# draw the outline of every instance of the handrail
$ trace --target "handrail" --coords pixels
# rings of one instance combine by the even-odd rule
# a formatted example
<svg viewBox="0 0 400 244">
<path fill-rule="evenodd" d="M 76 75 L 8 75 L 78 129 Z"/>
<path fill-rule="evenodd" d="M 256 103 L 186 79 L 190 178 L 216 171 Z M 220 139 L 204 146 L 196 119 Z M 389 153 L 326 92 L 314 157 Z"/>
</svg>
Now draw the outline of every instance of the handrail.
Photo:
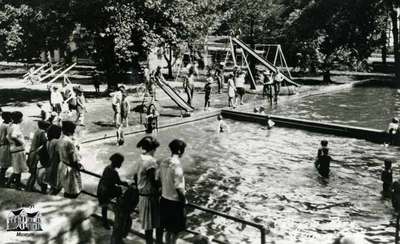
<svg viewBox="0 0 400 244">
<path fill-rule="evenodd" d="M 251 226 L 259 230 L 260 232 L 260 242 L 261 244 L 265 244 L 266 242 L 265 235 L 266 237 L 266 232 L 265 227 L 261 225 L 256 223 L 241 219 L 215 210 L 206 208 L 195 204 L 190 203 L 186 203 L 186 207 L 191 207 L 198 210 L 225 218 L 233 221 L 239 223 Z M 83 169 L 78 170 L 83 173 L 87 174 L 100 179 L 102 176 L 93 172 Z M 82 189 L 82 193 L 92 197 L 97 198 L 97 195 L 86 191 Z M 192 230 L 184 230 L 186 231 L 193 234 L 201 234 L 197 232 Z M 220 241 L 215 239 L 211 240 L 218 243 L 223 243 Z M 126 185 L 120 184 L 121 186 L 125 186 Z M 115 205 L 115 202 L 111 202 L 114 203 Z"/>
</svg>

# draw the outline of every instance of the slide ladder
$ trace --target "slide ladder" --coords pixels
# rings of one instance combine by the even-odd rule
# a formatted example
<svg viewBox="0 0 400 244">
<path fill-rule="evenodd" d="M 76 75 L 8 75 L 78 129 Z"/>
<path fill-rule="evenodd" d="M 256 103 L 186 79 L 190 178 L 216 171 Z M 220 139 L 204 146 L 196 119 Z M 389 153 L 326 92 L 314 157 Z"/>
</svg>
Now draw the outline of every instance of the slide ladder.
<svg viewBox="0 0 400 244">
<path fill-rule="evenodd" d="M 164 81 L 160 80 L 161 79 L 156 79 L 157 85 L 174 101 L 179 107 L 187 112 L 191 112 L 195 109 L 189 105 L 171 86 Z"/>
<path fill-rule="evenodd" d="M 230 38 L 231 42 L 232 42 L 236 44 L 241 48 L 247 52 L 260 62 L 262 64 L 270 70 L 274 72 L 277 72 L 277 67 L 259 55 L 252 49 L 246 44 L 244 43 L 240 40 L 236 38 L 232 37 Z M 285 74 L 281 73 L 282 77 L 283 75 L 284 80 L 293 85 L 297 87 L 300 86 L 300 85 L 293 81 L 287 76 Z"/>
</svg>

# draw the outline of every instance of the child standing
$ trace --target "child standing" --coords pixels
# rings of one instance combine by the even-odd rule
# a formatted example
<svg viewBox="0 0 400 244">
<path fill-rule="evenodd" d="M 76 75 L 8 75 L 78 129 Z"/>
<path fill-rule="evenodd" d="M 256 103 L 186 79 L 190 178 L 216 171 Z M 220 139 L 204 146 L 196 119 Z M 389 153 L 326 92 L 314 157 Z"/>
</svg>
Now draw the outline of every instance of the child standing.
<svg viewBox="0 0 400 244">
<path fill-rule="evenodd" d="M 127 94 L 125 93 L 122 94 L 121 109 L 121 122 L 123 126 L 124 124 L 126 128 L 127 127 L 129 126 L 129 120 L 130 106 L 129 100 L 127 98 Z"/>
<path fill-rule="evenodd" d="M 331 158 L 328 154 L 328 148 L 325 147 L 324 149 L 323 147 L 319 153 L 320 155 L 317 159 L 315 163 L 315 167 L 316 167 L 320 175 L 326 178 L 330 177 L 329 176 L 330 170 L 330 164 Z"/>
<path fill-rule="evenodd" d="M 392 162 L 389 160 L 385 160 L 384 163 L 385 167 L 381 174 L 381 179 L 383 183 L 383 188 L 382 195 L 385 196 L 390 196 L 393 181 L 392 172 Z"/>
<path fill-rule="evenodd" d="M 238 71 L 238 75 L 236 78 L 236 85 L 237 97 L 236 104 L 244 105 L 243 104 L 243 97 L 245 93 L 245 89 L 244 87 L 246 72 L 242 71 L 244 70 L 240 70 Z"/>
<path fill-rule="evenodd" d="M 32 139 L 31 145 L 28 156 L 27 162 L 31 176 L 30 174 L 27 185 L 27 189 L 28 191 L 32 191 L 34 190 L 34 186 L 36 182 L 37 177 L 37 173 L 39 158 L 39 151 L 42 147 L 46 147 L 47 145 L 47 137 L 46 132 L 50 125 L 50 123 L 46 121 L 38 121 L 38 128 L 35 132 Z"/>
<path fill-rule="evenodd" d="M 117 185 L 123 185 L 121 184 L 127 185 L 127 183 L 121 181 L 118 173 L 117 169 L 121 167 L 124 160 L 124 156 L 119 153 L 114 153 L 110 158 L 111 164 L 107 166 L 104 170 L 97 189 L 97 194 L 100 206 L 102 207 L 102 219 L 103 225 L 106 229 L 110 229 L 110 225 L 109 225 L 107 216 L 108 206 L 113 198 L 121 196 L 122 191 L 121 187 Z"/>
<path fill-rule="evenodd" d="M 157 229 L 156 234 L 157 243 L 162 243 L 162 233 L 160 230 L 160 218 L 159 195 L 159 183 L 157 182 L 156 173 L 158 166 L 154 155 L 156 150 L 160 144 L 156 139 L 150 136 L 146 136 L 138 142 L 137 147 L 142 150 L 139 161 L 136 165 L 135 176 L 139 193 L 139 201 L 138 205 L 139 213 L 139 217 L 143 230 L 145 230 L 145 234 L 146 244 L 150 244 L 153 243 L 153 229 Z"/>
<path fill-rule="evenodd" d="M 82 184 L 81 175 L 79 171 L 82 167 L 80 163 L 80 157 L 78 149 L 73 140 L 74 132 L 75 134 L 76 125 L 71 121 L 62 121 L 62 130 L 63 136 L 60 140 L 58 145 L 60 164 L 58 175 L 63 178 L 61 182 L 64 190 L 64 197 L 69 198 L 77 198 L 81 192 L 82 188 Z"/>
<path fill-rule="evenodd" d="M 236 91 L 236 89 L 234 81 L 234 75 L 232 74 L 229 75 L 228 84 L 228 107 L 232 107 L 235 108 L 234 99 Z"/>
<path fill-rule="evenodd" d="M 77 117 L 75 123 L 79 125 L 84 126 L 84 115 L 86 111 L 85 100 L 84 93 L 83 95 L 83 90 L 79 87 L 75 90 L 76 96 L 76 107 Z"/>
<path fill-rule="evenodd" d="M 213 80 L 212 77 L 208 77 L 210 78 L 207 78 L 207 82 L 204 87 L 205 95 L 205 101 L 204 110 L 207 110 L 210 106 L 210 101 L 211 89 L 212 91 L 211 85 Z"/>
<path fill-rule="evenodd" d="M 54 112 L 55 112 L 59 115 L 61 114 L 62 110 L 62 105 L 64 101 L 63 97 L 57 86 L 53 86 L 51 89 L 51 92 L 50 103 L 52 107 Z"/>
<path fill-rule="evenodd" d="M 10 147 L 9 143 L 7 139 L 7 136 L 11 122 L 11 113 L 9 112 L 2 112 L 1 116 L 3 120 L 3 122 L 0 126 L 0 186 L 4 186 L 6 179 L 6 173 L 7 169 L 11 166 L 11 160 Z"/>
<path fill-rule="evenodd" d="M 8 187 L 13 183 L 17 189 L 22 189 L 21 180 L 21 173 L 28 171 L 25 154 L 25 142 L 24 137 L 21 130 L 20 125 L 23 119 L 23 114 L 18 111 L 11 113 L 12 123 L 9 129 L 7 136 L 10 145 L 11 163 L 13 170 L 13 172 L 7 183 Z"/>
<path fill-rule="evenodd" d="M 186 226 L 186 218 L 185 211 L 186 197 L 184 173 L 180 159 L 183 155 L 187 144 L 183 141 L 175 138 L 169 145 L 171 153 L 171 157 L 161 163 L 160 168 L 160 177 L 162 189 L 162 195 L 160 200 L 161 216 L 161 227 L 166 230 L 166 243 L 171 244 L 175 244 L 177 240 L 179 233 L 185 230 Z"/>
</svg>

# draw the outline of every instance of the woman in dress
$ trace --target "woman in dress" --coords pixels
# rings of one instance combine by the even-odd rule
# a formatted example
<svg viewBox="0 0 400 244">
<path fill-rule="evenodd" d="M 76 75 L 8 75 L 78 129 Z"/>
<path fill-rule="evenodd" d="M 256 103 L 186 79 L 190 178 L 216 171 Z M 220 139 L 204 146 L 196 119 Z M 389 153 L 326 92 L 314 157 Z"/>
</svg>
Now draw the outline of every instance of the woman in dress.
<svg viewBox="0 0 400 244">
<path fill-rule="evenodd" d="M 154 138 L 150 136 L 146 136 L 138 142 L 137 147 L 141 149 L 142 151 L 139 162 L 136 164 L 135 175 L 138 191 L 139 189 L 139 201 L 138 205 L 139 213 L 139 219 L 145 232 L 146 244 L 153 244 L 153 229 L 156 229 L 156 243 L 162 243 L 162 232 L 160 229 L 159 193 L 159 184 L 156 180 L 156 171 L 158 167 L 156 160 L 154 156 L 156 150 L 159 146 L 159 142 Z"/>
<path fill-rule="evenodd" d="M 26 145 L 24 137 L 21 130 L 20 125 L 23 119 L 23 114 L 17 110 L 16 112 L 12 112 L 11 117 L 13 122 L 10 126 L 7 136 L 10 145 L 11 163 L 13 170 L 13 172 L 7 183 L 8 187 L 13 183 L 17 189 L 22 189 L 21 180 L 21 174 L 28 171 L 28 167 L 26 162 L 25 149 L 25 145 Z"/>
</svg>

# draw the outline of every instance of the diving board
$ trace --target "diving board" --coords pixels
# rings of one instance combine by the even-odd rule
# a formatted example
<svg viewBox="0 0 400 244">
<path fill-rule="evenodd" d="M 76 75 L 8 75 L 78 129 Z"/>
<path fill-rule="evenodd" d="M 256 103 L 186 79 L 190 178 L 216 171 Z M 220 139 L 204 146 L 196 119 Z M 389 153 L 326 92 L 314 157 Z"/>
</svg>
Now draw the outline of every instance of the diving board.
<svg viewBox="0 0 400 244">
<path fill-rule="evenodd" d="M 246 44 L 244 43 L 240 40 L 236 38 L 232 37 L 230 37 L 230 42 L 233 43 L 237 44 L 238 46 L 247 52 L 256 59 L 267 68 L 272 71 L 275 72 L 279 71 L 278 70 L 278 68 L 268 61 L 262 57 L 258 54 Z M 285 74 L 281 73 L 281 74 L 285 81 L 295 86 L 300 86 L 300 85 L 293 81 L 287 76 Z"/>
<path fill-rule="evenodd" d="M 157 83 L 158 86 L 175 102 L 179 107 L 187 112 L 191 112 L 195 109 L 187 103 L 171 86 L 164 81 L 163 81 L 159 79 L 155 79 Z"/>
</svg>

